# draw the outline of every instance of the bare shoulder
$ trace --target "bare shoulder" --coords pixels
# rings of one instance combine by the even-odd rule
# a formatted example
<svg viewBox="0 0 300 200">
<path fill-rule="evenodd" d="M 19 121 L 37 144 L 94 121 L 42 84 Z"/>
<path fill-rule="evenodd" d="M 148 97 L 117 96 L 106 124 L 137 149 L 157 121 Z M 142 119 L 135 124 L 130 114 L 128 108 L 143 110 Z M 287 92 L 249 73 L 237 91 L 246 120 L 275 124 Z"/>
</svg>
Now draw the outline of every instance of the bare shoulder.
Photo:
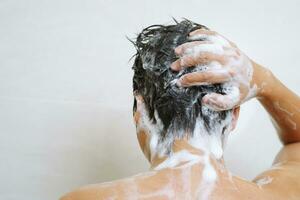
<svg viewBox="0 0 300 200">
<path fill-rule="evenodd" d="M 284 146 L 275 158 L 274 163 L 271 168 L 261 174 L 252 181 L 258 185 L 258 186 L 266 191 L 270 191 L 271 193 L 275 194 L 279 197 L 286 199 L 300 199 L 300 153 L 299 155 L 300 149 L 300 143 L 289 144 Z"/>
<path fill-rule="evenodd" d="M 76 189 L 68 193 L 59 199 L 62 200 L 78 200 L 97 199 L 105 199 L 114 198 L 115 196 L 115 191 L 119 186 L 120 185 L 115 182 L 108 182 L 110 183 L 95 184 L 84 186 Z"/>
<path fill-rule="evenodd" d="M 60 200 L 73 200 L 102 199 L 100 200 L 107 199 L 136 199 L 140 197 L 140 195 L 147 197 L 154 196 L 152 195 L 156 194 L 160 196 L 165 192 L 162 191 L 168 183 L 167 184 L 170 171 L 168 170 L 161 171 L 152 171 L 143 173 L 127 178 L 114 181 L 97 184 L 88 185 L 77 189 L 63 196 Z"/>
</svg>

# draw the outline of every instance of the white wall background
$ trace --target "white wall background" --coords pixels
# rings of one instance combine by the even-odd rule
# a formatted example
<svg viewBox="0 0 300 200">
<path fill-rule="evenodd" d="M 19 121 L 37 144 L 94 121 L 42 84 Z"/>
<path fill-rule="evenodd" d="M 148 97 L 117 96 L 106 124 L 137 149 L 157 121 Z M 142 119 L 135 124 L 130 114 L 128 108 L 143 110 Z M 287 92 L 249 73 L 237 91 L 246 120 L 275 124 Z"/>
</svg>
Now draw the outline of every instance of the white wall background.
<svg viewBox="0 0 300 200">
<path fill-rule="evenodd" d="M 0 0 L 0 200 L 53 200 L 70 190 L 83 185 L 111 180 L 135 174 L 147 170 L 148 165 L 138 146 L 132 119 L 131 63 L 127 62 L 134 53 L 134 49 L 124 36 L 133 38 L 142 28 L 152 24 L 170 22 L 172 16 L 178 18 L 184 17 L 206 25 L 220 32 L 238 44 L 241 49 L 258 62 L 269 67 L 287 85 L 299 94 L 300 40 L 300 17 L 299 13 L 300 1 L 296 0 L 274 1 L 260 0 L 242 1 L 192 0 L 188 1 L 136 0 L 48 0 Z M 226 154 L 226 160 L 230 169 L 235 173 L 248 179 L 253 178 L 256 174 L 270 166 L 274 156 L 281 147 L 268 116 L 257 101 L 253 100 L 242 107 L 240 122 L 229 142 Z"/>
</svg>

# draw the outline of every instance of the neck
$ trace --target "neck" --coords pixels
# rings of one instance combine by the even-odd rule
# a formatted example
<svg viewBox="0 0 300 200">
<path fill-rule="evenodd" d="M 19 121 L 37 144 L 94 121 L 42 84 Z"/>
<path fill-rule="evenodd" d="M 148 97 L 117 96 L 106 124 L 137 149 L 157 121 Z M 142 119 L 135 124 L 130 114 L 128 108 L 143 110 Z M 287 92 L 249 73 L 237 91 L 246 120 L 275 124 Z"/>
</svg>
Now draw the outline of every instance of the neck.
<svg viewBox="0 0 300 200">
<path fill-rule="evenodd" d="M 162 156 L 155 155 L 151 161 L 151 168 L 155 170 L 158 170 L 166 168 L 172 168 L 177 167 L 188 164 L 203 165 L 205 160 L 211 161 L 220 165 L 224 167 L 223 156 L 216 158 L 214 155 L 209 149 L 204 149 L 198 148 L 191 144 L 191 142 L 187 139 L 176 139 L 173 144 L 171 153 L 167 156 Z"/>
<path fill-rule="evenodd" d="M 214 156 L 216 160 L 221 160 L 223 155 L 223 147 L 228 134 L 231 129 L 230 124 L 232 120 L 232 115 L 227 115 L 226 119 L 219 122 L 215 121 L 208 131 L 207 125 L 202 117 L 196 117 L 195 126 L 192 133 L 187 133 L 184 127 L 177 129 L 178 133 L 172 133 L 168 131 L 175 131 L 174 128 L 170 130 L 169 129 L 165 130 L 164 124 L 161 121 L 157 111 L 154 112 L 154 116 L 156 120 L 156 123 L 149 119 L 149 115 L 141 99 L 136 96 L 137 104 L 137 110 L 135 116 L 135 121 L 136 121 L 138 137 L 140 145 L 144 153 L 150 162 L 153 168 L 156 168 L 164 162 L 166 167 L 174 166 L 174 163 L 179 164 L 183 162 L 187 162 L 188 159 L 192 160 L 199 159 L 199 154 L 203 154 L 207 157 Z M 205 107 L 202 107 L 202 112 L 209 114 L 209 108 Z M 181 155 L 185 153 L 189 154 L 191 156 Z M 170 161 L 169 165 L 165 162 Z M 182 157 L 189 157 L 187 159 Z M 163 132 L 165 132 L 163 137 Z M 210 116 L 214 118 L 216 117 Z"/>
</svg>

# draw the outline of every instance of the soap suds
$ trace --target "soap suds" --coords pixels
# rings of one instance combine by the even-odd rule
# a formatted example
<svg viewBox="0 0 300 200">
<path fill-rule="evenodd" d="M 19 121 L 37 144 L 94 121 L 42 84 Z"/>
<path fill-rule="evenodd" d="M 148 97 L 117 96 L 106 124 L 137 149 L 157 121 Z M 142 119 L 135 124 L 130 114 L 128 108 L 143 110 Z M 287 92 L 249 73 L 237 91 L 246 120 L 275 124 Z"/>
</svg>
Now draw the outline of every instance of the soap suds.
<svg viewBox="0 0 300 200">
<path fill-rule="evenodd" d="M 223 148 L 227 139 L 228 134 L 230 130 L 230 126 L 232 119 L 232 114 L 228 114 L 226 118 L 226 119 L 223 120 L 221 124 L 217 125 L 216 125 L 208 132 L 206 128 L 203 120 L 201 117 L 197 118 L 196 123 L 196 124 L 193 135 L 194 136 L 189 139 L 189 143 L 196 148 L 197 148 L 209 153 L 217 159 L 221 159 L 223 155 Z M 205 112 L 209 112 L 209 108 L 205 106 L 202 107 L 202 112 L 205 113 Z"/>
<path fill-rule="evenodd" d="M 189 164 L 201 163 L 203 164 L 202 179 L 198 191 L 200 199 L 206 200 L 214 189 L 218 176 L 215 168 L 210 160 L 211 156 L 218 160 L 223 157 L 223 147 L 229 132 L 232 119 L 232 114 L 228 114 L 225 120 L 224 119 L 220 125 L 213 126 L 209 133 L 205 126 L 204 120 L 199 116 L 196 121 L 196 125 L 193 133 L 188 140 L 189 144 L 198 149 L 202 150 L 204 155 L 196 155 L 184 150 L 175 153 L 168 151 L 173 143 L 174 139 L 175 138 L 169 137 L 163 141 L 160 140 L 160 136 L 159 134 L 163 127 L 159 119 L 158 115 L 155 115 L 157 123 L 153 124 L 150 120 L 144 107 L 142 102 L 138 102 L 138 111 L 141 112 L 141 116 L 137 131 L 145 129 L 150 138 L 150 148 L 151 160 L 156 156 L 160 157 L 167 156 L 167 159 L 154 168 L 154 170 L 161 170 L 167 168 L 181 168 L 180 164 L 185 163 L 183 167 L 188 167 Z M 207 106 L 202 106 L 202 112 L 204 113 L 210 110 Z M 212 120 L 213 116 L 211 116 Z"/>
<path fill-rule="evenodd" d="M 216 124 L 208 131 L 205 125 L 204 119 L 199 116 L 196 120 L 195 128 L 192 135 L 189 139 L 189 143 L 196 148 L 200 149 L 204 151 L 208 152 L 217 159 L 220 159 L 223 155 L 223 151 L 224 143 L 227 139 L 228 133 L 230 129 L 229 126 L 232 120 L 232 114 L 228 114 L 226 119 L 222 120 L 220 124 Z M 151 160 L 156 156 L 162 157 L 168 154 L 173 144 L 174 138 L 175 133 L 167 134 L 169 136 L 163 139 L 162 141 L 160 136 L 163 129 L 163 125 L 155 110 L 155 114 L 156 124 L 155 124 L 149 119 L 148 114 L 145 107 L 143 102 L 138 102 L 138 110 L 140 113 L 140 121 L 137 125 L 137 130 L 138 134 L 141 130 L 145 130 L 149 137 L 149 144 L 150 150 Z M 215 113 L 208 113 L 210 108 L 202 105 L 202 113 L 207 113 L 206 115 L 212 115 Z M 213 119 L 215 117 L 209 116 Z M 184 135 L 183 133 L 177 135 Z M 177 131 L 182 131 L 181 129 Z"/>
<path fill-rule="evenodd" d="M 267 177 L 263 177 L 255 181 L 255 183 L 259 186 L 257 187 L 261 188 L 266 185 L 271 183 L 273 180 L 273 178 L 269 176 L 265 176 Z"/>
<path fill-rule="evenodd" d="M 217 178 L 218 178 L 217 175 L 216 171 L 210 162 L 210 158 L 207 154 L 204 158 L 204 168 L 202 174 L 202 180 L 201 185 L 199 189 L 199 193 L 198 193 L 201 200 L 208 200 L 209 198 L 209 197 L 214 189 Z"/>
<path fill-rule="evenodd" d="M 287 121 L 290 125 L 291 129 L 296 130 L 297 130 L 297 126 L 296 122 L 294 122 L 291 118 L 287 117 L 286 119 L 285 117 L 286 123 Z"/>
<path fill-rule="evenodd" d="M 294 114 L 294 113 L 289 111 L 281 106 L 279 103 L 280 102 L 274 102 L 273 104 L 276 109 L 281 111 L 291 116 L 295 115 Z"/>
<path fill-rule="evenodd" d="M 186 55 L 191 55 L 195 57 L 196 57 L 200 54 L 198 53 L 201 53 L 205 52 L 212 53 L 219 55 L 222 55 L 224 52 L 223 47 L 221 45 L 209 44 L 204 44 L 196 46 L 194 48 L 190 48 L 185 51 Z"/>
<path fill-rule="evenodd" d="M 133 67 L 135 71 L 134 82 L 134 90 L 138 93 L 143 96 L 147 105 L 142 101 L 137 100 L 136 111 L 140 112 L 140 119 L 136 129 L 138 133 L 142 131 L 147 134 L 150 154 L 150 163 L 155 158 L 167 158 L 155 168 L 155 171 L 170 168 L 177 169 L 182 167 L 189 168 L 194 164 L 199 163 L 204 167 L 201 173 L 201 181 L 198 188 L 198 196 L 200 199 L 207 200 L 213 191 L 218 179 L 218 173 L 212 161 L 222 159 L 223 155 L 223 151 L 227 138 L 232 120 L 232 111 L 217 112 L 211 107 L 216 107 L 217 104 L 210 107 L 198 102 L 201 95 L 212 94 L 212 91 L 223 95 L 224 89 L 223 85 L 212 85 L 204 83 L 205 86 L 190 88 L 176 87 L 175 82 L 183 75 L 192 72 L 212 70 L 229 76 L 230 82 L 225 86 L 228 100 L 227 104 L 222 107 L 223 111 L 228 105 L 233 106 L 232 101 L 236 102 L 240 100 L 241 95 L 239 89 L 240 85 L 248 83 L 243 78 L 252 76 L 252 68 L 242 70 L 242 72 L 236 71 L 237 76 L 231 77 L 232 71 L 217 62 L 212 62 L 204 66 L 197 65 L 196 68 L 183 70 L 177 73 L 171 71 L 170 66 L 173 61 L 177 58 L 174 52 L 175 47 L 187 41 L 186 35 L 193 29 L 200 26 L 195 26 L 190 23 L 185 22 L 176 24 L 181 32 L 177 31 L 172 32 L 166 31 L 169 27 L 154 26 L 144 29 L 142 33 L 138 36 L 136 44 L 137 52 L 135 63 Z M 212 44 L 204 44 L 195 48 L 190 50 L 189 55 L 195 56 L 204 52 L 208 52 L 222 55 L 237 56 L 237 52 L 233 50 L 228 50 L 230 43 L 220 35 L 197 35 L 198 39 L 202 37 L 212 42 Z M 189 144 L 203 152 L 203 155 L 196 155 L 186 151 L 172 152 L 172 145 L 176 139 L 182 139 L 187 138 Z M 229 63 L 233 65 L 245 64 L 244 60 L 233 60 Z M 164 195 L 164 192 L 171 190 L 171 186 L 167 185 L 157 194 Z M 217 97 L 217 102 L 223 100 Z M 174 31 L 174 26 L 170 28 Z"/>
<path fill-rule="evenodd" d="M 139 124 L 138 122 L 137 125 L 137 133 L 139 133 L 144 130 L 149 137 L 150 158 L 150 161 L 152 161 L 155 155 L 156 156 L 158 154 L 164 154 L 161 152 L 165 150 L 163 149 L 159 149 L 158 147 L 160 138 L 160 134 L 163 129 L 163 125 L 159 119 L 158 117 L 155 125 L 149 118 L 148 113 L 145 107 L 144 103 L 141 99 L 137 98 L 136 98 L 138 106 L 137 107 L 138 110 L 137 110 L 140 114 Z M 156 116 L 157 118 L 157 113 Z"/>
<path fill-rule="evenodd" d="M 190 200 L 192 199 L 191 190 L 192 189 L 191 186 L 192 170 L 191 166 L 187 166 L 189 167 L 185 167 L 182 171 L 181 169 L 181 179 L 183 183 L 182 186 L 183 187 L 183 191 L 185 194 L 185 198 L 186 200 Z"/>
<path fill-rule="evenodd" d="M 281 162 L 278 162 L 280 163 L 277 163 L 271 166 L 270 170 L 280 170 L 285 169 L 281 166 L 285 163 Z"/>
<path fill-rule="evenodd" d="M 201 156 L 193 154 L 185 150 L 180 151 L 175 153 L 172 153 L 166 160 L 161 163 L 156 167 L 155 166 L 154 170 L 160 170 L 166 168 L 173 168 L 180 164 L 180 163 L 194 161 L 200 161 L 201 157 Z"/>
<path fill-rule="evenodd" d="M 226 110 L 231 109 L 243 102 L 248 100 L 257 94 L 257 89 L 256 85 L 252 86 L 250 84 L 252 80 L 253 72 L 253 67 L 251 62 L 249 58 L 238 49 L 230 44 L 230 42 L 222 36 L 217 34 L 200 34 L 202 33 L 190 36 L 189 40 L 201 40 L 213 42 L 210 44 L 198 44 L 189 48 L 187 48 L 181 57 L 182 64 L 184 64 L 184 59 L 189 56 L 198 57 L 205 53 L 212 53 L 216 55 L 221 55 L 226 57 L 226 64 L 222 65 L 218 63 L 223 69 L 223 74 L 227 74 L 231 76 L 230 80 L 226 81 L 226 86 L 224 85 L 225 88 L 228 88 L 228 92 L 224 95 L 214 93 L 206 95 L 204 103 L 210 107 L 216 110 Z M 206 71 L 210 70 L 215 72 L 216 74 L 220 73 L 216 69 L 208 67 Z M 195 83 L 192 85 L 206 85 L 208 82 L 200 83 Z M 240 94 L 242 90 L 243 94 Z M 215 63 L 217 61 L 212 61 Z"/>
</svg>

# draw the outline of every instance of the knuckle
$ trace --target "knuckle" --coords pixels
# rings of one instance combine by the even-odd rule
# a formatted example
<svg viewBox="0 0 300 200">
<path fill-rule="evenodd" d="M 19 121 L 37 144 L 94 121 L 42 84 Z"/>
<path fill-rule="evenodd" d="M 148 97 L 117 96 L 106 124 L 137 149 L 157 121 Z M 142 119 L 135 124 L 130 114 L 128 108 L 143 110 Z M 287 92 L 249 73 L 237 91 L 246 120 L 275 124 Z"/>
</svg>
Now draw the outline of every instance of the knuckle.
<svg viewBox="0 0 300 200">
<path fill-rule="evenodd" d="M 192 32 L 190 33 L 193 35 L 201 33 L 201 31 L 204 29 L 199 29 L 195 30 Z"/>
<path fill-rule="evenodd" d="M 186 44 L 185 44 L 181 46 L 181 52 L 182 54 L 186 54 L 190 52 L 188 51 L 191 51 L 189 46 Z"/>
<path fill-rule="evenodd" d="M 199 63 L 205 63 L 209 62 L 210 58 L 208 55 L 204 54 L 203 54 L 201 55 L 200 55 L 198 59 Z"/>
<path fill-rule="evenodd" d="M 212 77 L 212 73 L 210 73 L 206 72 L 205 74 L 205 72 L 201 74 L 201 78 L 203 81 L 207 81 Z"/>
<path fill-rule="evenodd" d="M 182 59 L 183 65 L 192 65 L 194 62 L 194 58 L 193 58 L 189 56 L 190 57 L 186 57 Z"/>
<path fill-rule="evenodd" d="M 241 55 L 241 53 L 239 49 L 237 48 L 233 48 L 236 55 L 239 56 Z"/>
<path fill-rule="evenodd" d="M 215 31 L 210 31 L 208 32 L 212 35 L 220 35 Z"/>
<path fill-rule="evenodd" d="M 190 74 L 185 76 L 184 77 L 186 83 L 191 83 L 193 79 L 192 80 L 192 75 Z"/>
<path fill-rule="evenodd" d="M 175 48 L 175 53 L 177 54 L 181 54 L 182 50 L 182 48 L 183 47 L 179 46 Z"/>
<path fill-rule="evenodd" d="M 237 73 L 235 70 L 231 69 L 227 71 L 229 72 L 228 73 L 230 77 L 234 77 L 238 74 Z"/>
<path fill-rule="evenodd" d="M 183 58 L 181 58 L 179 62 L 180 64 L 180 66 L 185 66 L 186 62 L 186 60 L 183 56 Z"/>
<path fill-rule="evenodd" d="M 181 77 L 180 80 L 182 84 L 188 84 L 190 80 L 189 76 L 187 75 L 185 75 Z"/>
</svg>

